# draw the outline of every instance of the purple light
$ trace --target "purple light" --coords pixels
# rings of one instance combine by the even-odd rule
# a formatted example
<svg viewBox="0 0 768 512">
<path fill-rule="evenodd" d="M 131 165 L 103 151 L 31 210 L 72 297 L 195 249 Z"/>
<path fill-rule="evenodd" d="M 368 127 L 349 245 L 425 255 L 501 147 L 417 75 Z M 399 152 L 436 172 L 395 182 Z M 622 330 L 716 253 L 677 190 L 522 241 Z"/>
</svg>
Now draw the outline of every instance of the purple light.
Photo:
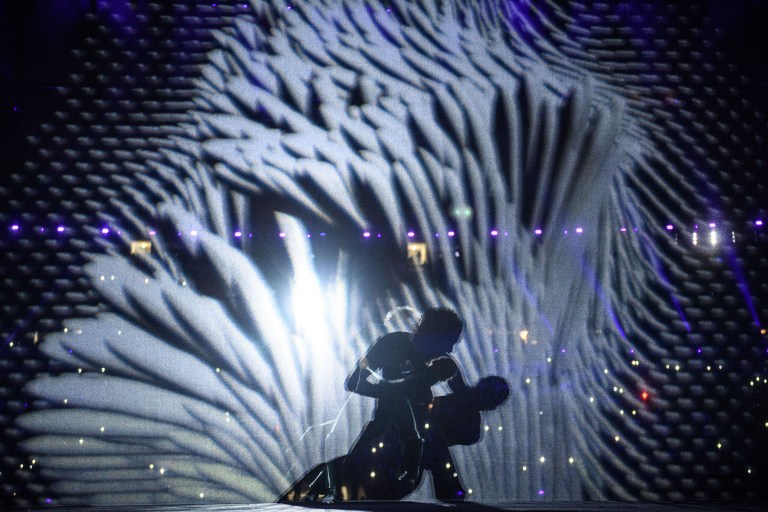
<svg viewBox="0 0 768 512">
<path fill-rule="evenodd" d="M 325 232 L 321 232 L 320 235 L 321 237 L 325 237 L 326 235 L 326 233 Z"/>
<path fill-rule="evenodd" d="M 45 232 L 45 228 L 43 227 L 41 227 L 40 230 L 41 233 Z"/>
<path fill-rule="evenodd" d="M 440 236 L 439 233 L 435 233 L 435 237 L 438 238 Z"/>
<path fill-rule="evenodd" d="M 110 232 L 109 228 L 105 227 L 101 229 L 101 233 L 104 234 L 108 234 Z"/>
<path fill-rule="evenodd" d="M 455 232 L 453 231 L 448 231 L 448 234 L 447 232 L 448 237 L 452 237 L 455 236 Z"/>
<path fill-rule="evenodd" d="M 46 498 L 45 501 L 45 503 L 50 504 L 52 503 L 52 499 L 50 498 Z"/>
<path fill-rule="evenodd" d="M 192 237 L 196 237 L 198 235 L 198 231 L 196 230 L 192 230 L 191 229 L 190 234 Z"/>
<path fill-rule="evenodd" d="M 19 230 L 19 226 L 18 224 L 14 224 L 11 226 L 11 230 L 13 231 L 17 231 Z"/>
<path fill-rule="evenodd" d="M 540 236 L 542 234 L 542 230 L 539 228 L 538 228 L 534 230 L 534 234 L 537 236 Z"/>
<path fill-rule="evenodd" d="M 408 237 L 411 238 L 415 237 L 415 233 L 413 231 L 409 231 L 407 234 Z"/>
<path fill-rule="evenodd" d="M 621 232 L 625 232 L 628 230 L 624 227 L 621 227 L 620 230 Z"/>
<path fill-rule="evenodd" d="M 64 226 L 58 226 L 57 228 L 57 232 L 62 233 L 60 232 L 64 232 L 65 229 Z"/>
<path fill-rule="evenodd" d="M 280 232 L 279 235 L 280 238 L 286 238 L 286 233 L 284 232 Z"/>
<path fill-rule="evenodd" d="M 379 232 L 377 235 L 377 238 L 381 238 L 382 236 Z"/>
<path fill-rule="evenodd" d="M 493 230 L 490 232 L 491 236 L 496 237 L 498 235 L 498 231 L 497 230 Z"/>
<path fill-rule="evenodd" d="M 366 231 L 363 233 L 363 237 L 365 238 L 369 238 L 371 235 L 372 234 L 368 231 Z"/>
<path fill-rule="evenodd" d="M 583 233 L 583 228 L 579 227 L 576 228 L 576 233 L 581 234 Z"/>
<path fill-rule="evenodd" d="M 235 237 L 238 238 L 242 237 L 242 232 L 240 231 L 236 231 L 234 234 Z"/>
<path fill-rule="evenodd" d="M 716 226 L 717 225 L 713 222 L 710 222 L 709 225 L 710 228 L 715 228 Z"/>
<path fill-rule="evenodd" d="M 306 236 L 306 238 L 311 238 L 311 234 L 309 232 Z"/>
<path fill-rule="evenodd" d="M 763 225 L 763 221 L 760 219 L 759 219 L 755 221 L 755 225 L 757 226 L 761 226 Z"/>
<path fill-rule="evenodd" d="M 698 354 L 701 354 L 702 353 L 702 349 L 700 348 L 698 348 L 697 351 Z"/>
<path fill-rule="evenodd" d="M 667 230 L 669 231 L 673 230 L 673 225 L 671 224 L 667 224 L 666 227 Z"/>
<path fill-rule="evenodd" d="M 546 492 L 542 489 L 541 488 L 538 492 L 538 495 L 543 496 L 545 493 Z"/>
</svg>

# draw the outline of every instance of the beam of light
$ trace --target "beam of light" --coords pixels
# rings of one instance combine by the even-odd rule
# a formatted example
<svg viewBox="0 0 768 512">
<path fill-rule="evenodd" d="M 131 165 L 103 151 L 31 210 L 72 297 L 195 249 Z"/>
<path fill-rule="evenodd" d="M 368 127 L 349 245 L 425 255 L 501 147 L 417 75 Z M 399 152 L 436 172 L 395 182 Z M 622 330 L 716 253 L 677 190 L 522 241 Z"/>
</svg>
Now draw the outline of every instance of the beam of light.
<svg viewBox="0 0 768 512">
<path fill-rule="evenodd" d="M 730 248 L 725 251 L 726 260 L 734 274 L 737 286 L 747 308 L 751 314 L 754 325 L 760 328 L 761 324 L 757 311 L 753 302 L 752 297 L 747 280 L 734 248 Z"/>
<path fill-rule="evenodd" d="M 279 215 L 280 231 L 286 233 L 286 241 L 293 271 L 290 295 L 292 299 L 293 315 L 296 332 L 300 340 L 297 345 L 300 349 L 301 361 L 304 371 L 319 376 L 328 375 L 323 370 L 329 353 L 335 348 L 326 319 L 330 316 L 337 319 L 346 317 L 346 305 L 342 298 L 338 299 L 329 296 L 329 292 L 323 289 L 312 263 L 312 248 L 303 233 L 302 225 L 290 217 Z M 311 390 L 314 394 L 321 395 L 327 393 L 329 388 L 337 383 L 334 379 L 332 382 L 319 382 L 317 389 Z M 329 306 L 336 311 L 328 311 Z M 314 365 L 313 369 L 307 366 Z"/>
<path fill-rule="evenodd" d="M 669 292 L 669 296 L 672 303 L 683 324 L 688 332 L 692 332 L 691 326 L 687 319 L 681 304 L 674 291 L 674 288 L 667 276 L 660 258 L 652 251 L 648 251 L 648 253 L 654 266 L 656 273 Z"/>
</svg>

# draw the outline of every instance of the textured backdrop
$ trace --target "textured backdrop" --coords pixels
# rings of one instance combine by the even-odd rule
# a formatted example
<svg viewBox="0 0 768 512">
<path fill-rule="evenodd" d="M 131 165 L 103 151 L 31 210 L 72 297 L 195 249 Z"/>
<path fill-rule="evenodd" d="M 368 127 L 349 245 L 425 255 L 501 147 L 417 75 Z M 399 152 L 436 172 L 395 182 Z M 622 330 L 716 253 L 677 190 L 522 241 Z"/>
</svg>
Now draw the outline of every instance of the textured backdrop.
<svg viewBox="0 0 768 512">
<path fill-rule="evenodd" d="M 140 3 L 72 3 L 72 71 L 49 97 L 54 113 L 38 112 L 40 127 L 24 121 L 26 152 L 3 181 L 3 337 L 4 497 L 11 503 L 255 502 L 272 500 L 312 464 L 348 451 L 373 404 L 343 392 L 341 383 L 352 365 L 384 328 L 382 318 L 395 305 L 448 305 L 458 310 L 468 326 L 455 354 L 469 382 L 496 373 L 512 383 L 511 401 L 484 417 L 485 437 L 454 454 L 463 479 L 476 500 L 689 499 L 751 499 L 764 493 L 766 431 L 765 244 L 759 219 L 765 216 L 765 73 L 740 54 L 753 42 L 747 29 L 765 12 L 749 4 L 720 4 L 461 2 Z M 417 268 L 405 256 L 409 240 L 427 243 L 428 265 Z M 130 241 L 151 240 L 151 255 L 131 255 Z M 9 107 L 8 119 L 32 111 L 23 101 Z"/>
</svg>

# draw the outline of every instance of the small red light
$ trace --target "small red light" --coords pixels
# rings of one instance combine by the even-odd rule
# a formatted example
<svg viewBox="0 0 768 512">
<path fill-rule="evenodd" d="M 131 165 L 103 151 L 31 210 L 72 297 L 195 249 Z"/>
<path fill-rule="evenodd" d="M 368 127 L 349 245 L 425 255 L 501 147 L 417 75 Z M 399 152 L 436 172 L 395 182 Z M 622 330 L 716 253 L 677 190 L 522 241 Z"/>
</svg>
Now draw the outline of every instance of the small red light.
<svg viewBox="0 0 768 512">
<path fill-rule="evenodd" d="M 643 391 L 641 395 L 641 396 L 643 400 L 647 400 L 648 396 L 649 396 L 647 392 L 645 391 Z"/>
</svg>

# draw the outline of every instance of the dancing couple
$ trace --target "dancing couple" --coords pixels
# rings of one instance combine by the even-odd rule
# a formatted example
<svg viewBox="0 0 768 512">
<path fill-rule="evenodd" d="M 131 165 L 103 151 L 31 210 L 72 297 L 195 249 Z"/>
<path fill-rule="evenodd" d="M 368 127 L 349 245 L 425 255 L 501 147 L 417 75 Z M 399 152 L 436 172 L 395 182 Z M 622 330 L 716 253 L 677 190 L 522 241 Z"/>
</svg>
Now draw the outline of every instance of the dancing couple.
<svg viewBox="0 0 768 512">
<path fill-rule="evenodd" d="M 480 437 L 480 411 L 495 409 L 506 399 L 509 393 L 508 383 L 503 378 L 492 376 L 481 379 L 475 387 L 467 386 L 455 361 L 449 354 L 459 340 L 464 325 L 456 313 L 446 308 L 431 308 L 423 314 L 414 332 L 391 332 L 381 337 L 360 360 L 345 382 L 346 390 L 378 400 L 373 417 L 365 426 L 350 452 L 346 455 L 318 465 L 296 482 L 278 501 L 399 500 L 416 490 L 425 470 L 431 472 L 436 497 L 443 501 L 462 501 L 467 496 L 449 450 L 449 446 L 474 444 Z M 446 382 L 452 393 L 433 398 L 431 387 L 440 382 Z"/>
</svg>

